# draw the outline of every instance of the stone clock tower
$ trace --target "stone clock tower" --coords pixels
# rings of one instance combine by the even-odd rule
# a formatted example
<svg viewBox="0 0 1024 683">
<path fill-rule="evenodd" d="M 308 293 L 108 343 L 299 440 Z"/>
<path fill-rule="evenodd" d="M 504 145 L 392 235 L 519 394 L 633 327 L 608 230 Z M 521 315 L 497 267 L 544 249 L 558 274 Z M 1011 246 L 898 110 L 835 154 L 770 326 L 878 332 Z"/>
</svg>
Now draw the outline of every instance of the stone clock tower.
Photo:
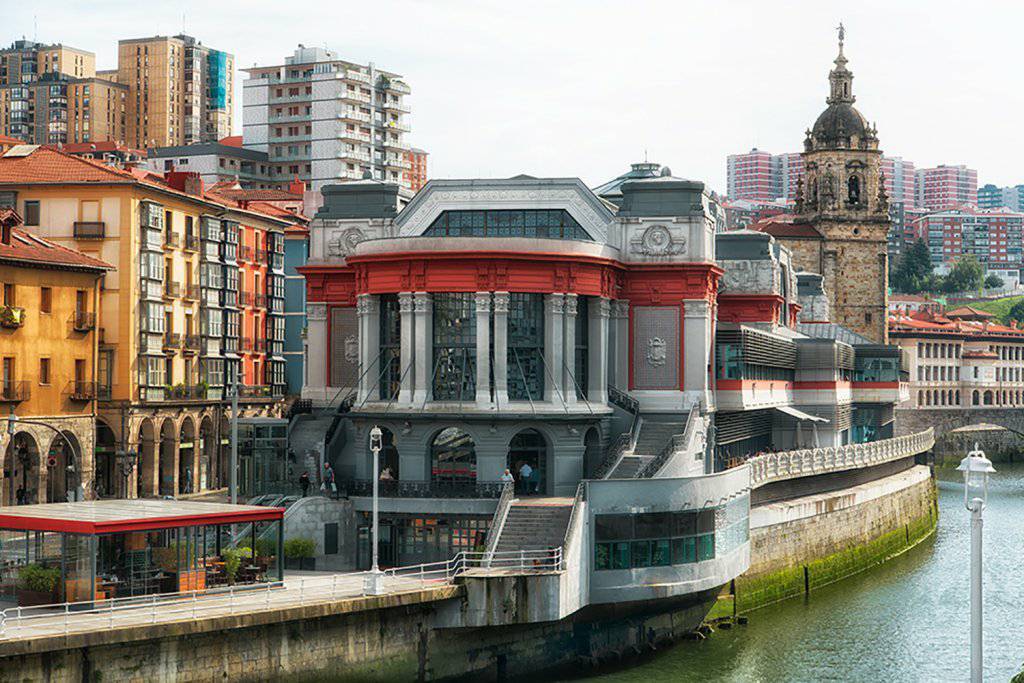
<svg viewBox="0 0 1024 683">
<path fill-rule="evenodd" d="M 877 131 L 853 105 L 852 76 L 843 53 L 844 32 L 840 26 L 839 52 L 829 76 L 830 90 L 826 108 L 807 132 L 802 153 L 806 173 L 797 191 L 795 223 L 812 227 L 821 237 L 812 239 L 819 244 L 792 245 L 798 268 L 822 274 L 834 321 L 878 343 L 887 341 L 887 236 L 890 225 Z"/>
</svg>

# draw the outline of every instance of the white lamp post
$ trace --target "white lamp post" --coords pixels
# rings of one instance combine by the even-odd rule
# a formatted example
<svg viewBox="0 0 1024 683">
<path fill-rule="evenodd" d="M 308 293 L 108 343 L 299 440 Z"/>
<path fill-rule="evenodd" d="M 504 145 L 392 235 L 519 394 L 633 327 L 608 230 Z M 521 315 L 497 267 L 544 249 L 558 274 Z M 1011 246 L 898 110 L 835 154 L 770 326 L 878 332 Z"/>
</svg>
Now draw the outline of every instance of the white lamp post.
<svg viewBox="0 0 1024 683">
<path fill-rule="evenodd" d="M 970 620 L 971 636 L 971 683 L 982 683 L 982 530 L 983 524 L 982 513 L 986 503 L 989 474 L 995 471 L 991 463 L 975 442 L 975 447 L 962 461 L 957 469 L 963 473 L 964 478 L 965 508 L 971 512 L 971 616 Z"/>
<path fill-rule="evenodd" d="M 376 425 L 370 430 L 370 448 L 373 454 L 372 484 L 373 488 L 372 505 L 372 532 L 371 536 L 372 558 L 369 592 L 377 596 L 383 592 L 382 579 L 379 568 L 378 557 L 379 532 L 378 521 L 379 463 L 379 455 L 382 448 L 382 430 Z"/>
</svg>

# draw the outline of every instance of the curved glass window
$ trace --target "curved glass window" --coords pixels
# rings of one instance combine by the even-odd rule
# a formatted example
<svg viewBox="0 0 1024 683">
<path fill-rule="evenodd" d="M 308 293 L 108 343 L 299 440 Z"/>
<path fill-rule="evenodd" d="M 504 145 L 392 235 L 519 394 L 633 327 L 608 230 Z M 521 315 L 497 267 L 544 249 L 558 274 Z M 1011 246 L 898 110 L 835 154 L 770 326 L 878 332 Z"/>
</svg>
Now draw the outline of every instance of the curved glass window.
<svg viewBox="0 0 1024 683">
<path fill-rule="evenodd" d="M 380 323 L 379 338 L 381 353 L 379 364 L 380 379 L 379 396 L 381 400 L 392 401 L 396 399 L 400 388 L 401 373 L 400 362 L 400 348 L 401 328 L 398 296 L 393 294 L 380 295 Z"/>
<path fill-rule="evenodd" d="M 423 234 L 425 236 L 523 237 L 589 241 L 593 241 L 574 218 L 564 209 L 526 209 L 524 210 L 444 210 Z"/>
<path fill-rule="evenodd" d="M 543 364 L 544 342 L 544 303 L 542 294 L 526 293 L 511 293 L 507 326 L 507 385 L 509 400 L 516 401 L 537 401 L 543 399 L 544 385 L 544 368 Z"/>
<path fill-rule="evenodd" d="M 588 385 L 589 341 L 589 297 L 579 296 L 575 321 L 575 346 L 574 365 L 575 387 L 577 398 L 582 399 L 587 399 Z"/>
<path fill-rule="evenodd" d="M 433 351 L 434 357 L 433 380 L 433 400 L 475 400 L 476 359 L 476 320 L 473 293 L 438 293 L 433 295 Z"/>
<path fill-rule="evenodd" d="M 433 483 L 450 484 L 471 484 L 476 482 L 476 457 L 474 441 L 468 434 L 458 428 L 450 427 L 438 432 L 431 444 L 431 479 Z"/>
</svg>

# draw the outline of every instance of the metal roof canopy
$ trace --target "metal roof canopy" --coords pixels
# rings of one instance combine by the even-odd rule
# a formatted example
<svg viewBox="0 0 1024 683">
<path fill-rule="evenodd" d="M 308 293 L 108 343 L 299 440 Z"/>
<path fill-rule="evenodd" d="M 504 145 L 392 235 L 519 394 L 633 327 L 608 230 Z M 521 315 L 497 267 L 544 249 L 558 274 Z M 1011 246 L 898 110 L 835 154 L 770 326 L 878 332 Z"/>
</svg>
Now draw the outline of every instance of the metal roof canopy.
<svg viewBox="0 0 1024 683">
<path fill-rule="evenodd" d="M 828 419 L 812 415 L 788 406 L 776 406 L 775 410 L 783 413 L 800 420 L 807 420 L 815 422 L 829 423 Z"/>
<path fill-rule="evenodd" d="M 96 534 L 154 530 L 170 528 L 283 520 L 284 508 L 236 505 L 217 503 L 152 499 L 119 499 L 0 507 L 0 530 L 44 531 L 87 534 Z"/>
</svg>

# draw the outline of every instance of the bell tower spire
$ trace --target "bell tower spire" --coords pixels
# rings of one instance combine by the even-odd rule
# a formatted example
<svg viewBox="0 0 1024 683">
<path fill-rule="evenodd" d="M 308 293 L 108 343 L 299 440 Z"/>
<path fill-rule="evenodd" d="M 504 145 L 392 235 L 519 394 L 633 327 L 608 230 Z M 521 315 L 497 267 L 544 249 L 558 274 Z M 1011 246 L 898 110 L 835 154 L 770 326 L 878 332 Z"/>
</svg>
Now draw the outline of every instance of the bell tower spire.
<svg viewBox="0 0 1024 683">
<path fill-rule="evenodd" d="M 838 43 L 839 50 L 837 57 L 834 61 L 835 67 L 829 74 L 830 88 L 830 96 L 826 99 L 827 104 L 846 103 L 852 104 L 855 100 L 852 91 L 853 74 L 846 68 L 847 60 L 843 52 L 845 37 L 845 28 L 841 22 L 837 28 L 839 38 Z"/>
</svg>

